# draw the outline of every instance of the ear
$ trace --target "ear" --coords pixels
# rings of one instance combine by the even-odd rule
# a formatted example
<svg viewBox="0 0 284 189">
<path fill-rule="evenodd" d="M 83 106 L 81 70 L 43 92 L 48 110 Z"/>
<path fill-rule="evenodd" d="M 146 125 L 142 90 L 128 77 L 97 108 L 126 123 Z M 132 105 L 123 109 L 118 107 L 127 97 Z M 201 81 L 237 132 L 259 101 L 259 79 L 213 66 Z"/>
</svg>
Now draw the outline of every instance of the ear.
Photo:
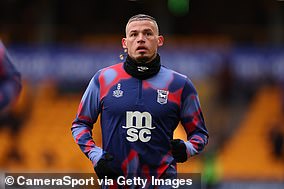
<svg viewBox="0 0 284 189">
<path fill-rule="evenodd" d="M 164 37 L 160 35 L 159 37 L 158 35 L 158 45 L 159 47 L 163 45 L 164 41 Z"/>
<path fill-rule="evenodd" d="M 122 38 L 122 47 L 126 49 L 127 47 L 127 45 L 126 38 Z"/>
</svg>

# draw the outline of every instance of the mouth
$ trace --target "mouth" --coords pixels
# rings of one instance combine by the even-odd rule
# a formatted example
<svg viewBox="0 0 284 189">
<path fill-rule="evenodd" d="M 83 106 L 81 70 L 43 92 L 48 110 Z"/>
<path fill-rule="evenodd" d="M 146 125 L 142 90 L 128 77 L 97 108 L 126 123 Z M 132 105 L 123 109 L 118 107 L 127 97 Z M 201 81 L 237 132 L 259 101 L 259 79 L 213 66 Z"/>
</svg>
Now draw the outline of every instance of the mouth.
<svg viewBox="0 0 284 189">
<path fill-rule="evenodd" d="M 138 46 L 136 50 L 139 52 L 144 52 L 148 49 L 147 48 L 143 46 L 139 46 L 139 48 Z"/>
</svg>

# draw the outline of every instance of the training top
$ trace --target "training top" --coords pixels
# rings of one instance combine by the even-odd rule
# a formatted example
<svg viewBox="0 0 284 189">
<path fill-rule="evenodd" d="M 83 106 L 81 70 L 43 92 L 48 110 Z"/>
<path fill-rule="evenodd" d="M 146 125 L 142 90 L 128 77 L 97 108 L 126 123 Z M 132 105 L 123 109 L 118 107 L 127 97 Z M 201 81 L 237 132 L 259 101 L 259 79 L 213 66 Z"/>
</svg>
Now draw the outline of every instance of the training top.
<svg viewBox="0 0 284 189">
<path fill-rule="evenodd" d="M 0 111 L 7 107 L 11 102 L 15 100 L 15 99 L 19 94 L 21 90 L 21 79 L 20 74 L 15 68 L 11 61 L 10 57 L 9 57 L 7 52 L 1 41 L 0 42 Z"/>
<path fill-rule="evenodd" d="M 113 155 L 114 159 L 111 163 L 111 167 L 126 177 L 132 175 L 145 177 L 154 176 L 158 178 L 170 168 L 176 167 L 176 163 L 172 155 L 170 141 L 173 137 L 173 133 L 180 121 L 186 132 L 188 141 L 185 142 L 187 149 L 188 158 L 200 152 L 208 142 L 208 133 L 204 121 L 197 93 L 191 81 L 185 76 L 163 66 L 162 65 L 158 73 L 149 79 L 141 80 L 133 77 L 126 72 L 123 67 L 123 62 L 100 70 L 96 73 L 91 80 L 81 100 L 76 117 L 72 125 L 72 133 L 75 140 L 87 157 L 92 161 L 94 167 L 105 151 Z M 99 113 L 100 117 L 102 134 L 102 149 L 96 145 L 92 137 L 92 133 L 93 125 L 97 120 Z"/>
</svg>

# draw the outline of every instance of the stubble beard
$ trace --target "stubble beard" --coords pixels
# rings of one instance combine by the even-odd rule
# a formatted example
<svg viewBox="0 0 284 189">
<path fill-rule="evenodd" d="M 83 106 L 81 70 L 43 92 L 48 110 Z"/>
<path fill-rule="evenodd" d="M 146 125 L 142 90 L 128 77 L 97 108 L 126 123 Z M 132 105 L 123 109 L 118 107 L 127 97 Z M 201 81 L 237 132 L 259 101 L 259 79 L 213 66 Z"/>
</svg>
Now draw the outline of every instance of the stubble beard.
<svg viewBox="0 0 284 189">
<path fill-rule="evenodd" d="M 150 62 L 156 57 L 156 53 L 154 54 L 153 55 L 149 57 L 150 56 L 144 56 L 144 54 L 143 54 L 135 59 L 137 63 L 141 64 L 140 63 L 142 64 Z"/>
</svg>

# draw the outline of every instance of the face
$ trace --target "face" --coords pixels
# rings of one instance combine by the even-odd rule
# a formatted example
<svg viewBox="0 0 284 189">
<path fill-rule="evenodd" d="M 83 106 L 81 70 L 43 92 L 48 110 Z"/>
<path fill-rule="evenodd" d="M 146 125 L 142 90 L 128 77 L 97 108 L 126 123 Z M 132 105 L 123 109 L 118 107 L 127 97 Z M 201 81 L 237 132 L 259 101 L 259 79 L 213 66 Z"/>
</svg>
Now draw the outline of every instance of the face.
<svg viewBox="0 0 284 189">
<path fill-rule="evenodd" d="M 129 23 L 126 27 L 126 37 L 122 39 L 122 44 L 123 48 L 126 48 L 129 56 L 138 62 L 149 62 L 155 58 L 156 56 L 158 47 L 163 45 L 163 41 L 164 41 L 163 37 L 158 35 L 158 29 L 154 22 L 153 22 L 149 20 L 143 20 L 139 21 L 133 21 Z"/>
</svg>

